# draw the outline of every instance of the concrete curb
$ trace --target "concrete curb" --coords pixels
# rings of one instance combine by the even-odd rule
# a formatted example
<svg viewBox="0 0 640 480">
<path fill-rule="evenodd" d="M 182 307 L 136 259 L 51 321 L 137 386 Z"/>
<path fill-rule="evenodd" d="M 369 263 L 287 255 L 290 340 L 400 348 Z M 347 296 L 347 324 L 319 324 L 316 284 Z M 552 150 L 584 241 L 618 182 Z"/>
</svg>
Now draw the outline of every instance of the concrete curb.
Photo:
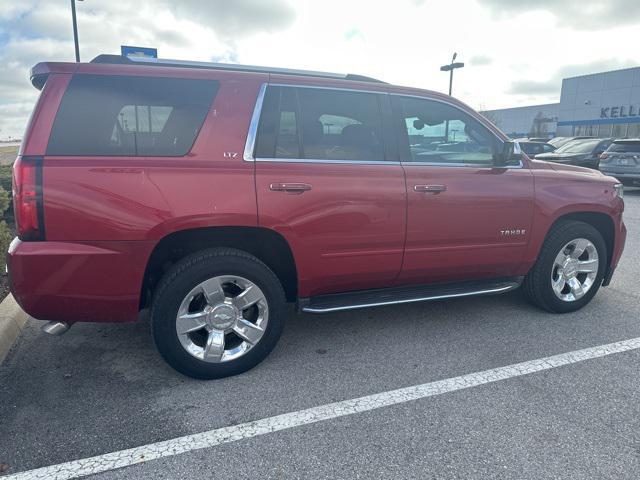
<svg viewBox="0 0 640 480">
<path fill-rule="evenodd" d="M 0 304 L 0 365 L 2 363 L 27 322 L 29 315 L 21 309 L 10 293 Z"/>
</svg>

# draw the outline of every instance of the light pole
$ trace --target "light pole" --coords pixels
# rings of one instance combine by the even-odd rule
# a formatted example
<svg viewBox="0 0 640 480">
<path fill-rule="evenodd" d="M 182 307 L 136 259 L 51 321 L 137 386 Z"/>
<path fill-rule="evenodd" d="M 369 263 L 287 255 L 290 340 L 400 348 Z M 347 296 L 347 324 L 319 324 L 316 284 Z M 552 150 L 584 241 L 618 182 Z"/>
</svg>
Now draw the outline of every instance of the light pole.
<svg viewBox="0 0 640 480">
<path fill-rule="evenodd" d="M 71 2 L 72 19 L 73 27 L 73 31 L 75 50 L 75 54 L 76 62 L 80 62 L 79 46 L 78 39 L 78 33 L 76 15 L 75 0 L 70 0 Z M 77 0 L 82 1 L 84 0 Z"/>
<path fill-rule="evenodd" d="M 453 95 L 452 94 L 452 89 L 453 73 L 456 68 L 460 68 L 464 67 L 464 63 L 460 62 L 454 62 L 457 56 L 457 52 L 454 52 L 452 59 L 450 64 L 441 66 L 440 69 L 442 71 L 447 71 L 450 73 L 449 86 L 449 96 Z M 448 142 L 449 122 L 448 119 L 445 123 L 445 141 Z"/>
<path fill-rule="evenodd" d="M 454 53 L 450 64 L 441 66 L 440 69 L 442 71 L 450 71 L 449 92 L 450 97 L 452 93 L 452 88 L 453 72 L 455 69 L 464 67 L 464 63 L 460 62 L 455 62 L 456 56 L 457 58 L 457 53 Z"/>
</svg>

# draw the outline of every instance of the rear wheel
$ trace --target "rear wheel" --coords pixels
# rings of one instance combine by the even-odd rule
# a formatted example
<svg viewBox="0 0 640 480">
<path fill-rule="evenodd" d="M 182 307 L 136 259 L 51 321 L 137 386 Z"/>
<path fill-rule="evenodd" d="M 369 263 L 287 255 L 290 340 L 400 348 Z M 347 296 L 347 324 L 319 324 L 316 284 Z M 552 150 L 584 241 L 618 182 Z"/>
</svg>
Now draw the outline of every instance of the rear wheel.
<svg viewBox="0 0 640 480">
<path fill-rule="evenodd" d="M 226 377 L 244 372 L 261 362 L 277 343 L 284 325 L 286 312 L 285 295 L 278 279 L 270 269 L 256 258 L 242 251 L 231 249 L 211 249 L 185 258 L 172 267 L 163 278 L 154 297 L 151 314 L 153 336 L 159 352 L 170 365 L 183 374 L 196 378 L 207 379 Z"/>
<path fill-rule="evenodd" d="M 602 236 L 593 226 L 582 222 L 568 221 L 557 226 L 551 231 L 544 243 L 538 261 L 524 279 L 523 288 L 526 297 L 535 305 L 548 311 L 556 313 L 566 313 L 580 309 L 592 299 L 601 285 L 604 276 L 607 260 L 606 245 Z"/>
</svg>

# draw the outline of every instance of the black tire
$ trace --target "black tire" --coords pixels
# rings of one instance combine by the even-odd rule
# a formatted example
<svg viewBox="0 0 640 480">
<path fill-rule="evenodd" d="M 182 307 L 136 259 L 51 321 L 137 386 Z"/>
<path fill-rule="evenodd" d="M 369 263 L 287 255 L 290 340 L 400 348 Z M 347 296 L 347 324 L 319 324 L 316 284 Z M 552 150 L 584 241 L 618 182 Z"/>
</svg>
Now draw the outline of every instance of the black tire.
<svg viewBox="0 0 640 480">
<path fill-rule="evenodd" d="M 534 266 L 525 277 L 522 287 L 525 296 L 531 303 L 540 308 L 553 313 L 568 313 L 578 310 L 589 303 L 600 287 L 604 276 L 607 264 L 607 253 L 606 244 L 601 234 L 592 226 L 583 222 L 575 221 L 567 221 L 554 226 L 545 240 L 538 258 Z M 576 238 L 584 238 L 592 242 L 597 251 L 599 262 L 597 275 L 592 285 L 583 297 L 573 301 L 565 301 L 558 298 L 553 291 L 551 277 L 556 256 L 563 246 Z"/>
<path fill-rule="evenodd" d="M 229 248 L 216 248 L 197 252 L 179 261 L 168 270 L 161 280 L 154 294 L 151 311 L 152 334 L 158 350 L 165 361 L 180 373 L 198 379 L 213 379 L 236 375 L 251 369 L 263 360 L 275 346 L 281 335 L 285 323 L 287 311 L 285 295 L 279 279 L 265 264 L 255 257 L 243 251 Z M 241 357 L 221 363 L 208 363 L 189 354 L 181 344 L 176 329 L 176 316 L 180 305 L 185 296 L 196 286 L 207 279 L 221 275 L 236 275 L 246 278 L 258 286 L 264 294 L 268 303 L 269 319 L 263 335 L 257 343 Z"/>
</svg>

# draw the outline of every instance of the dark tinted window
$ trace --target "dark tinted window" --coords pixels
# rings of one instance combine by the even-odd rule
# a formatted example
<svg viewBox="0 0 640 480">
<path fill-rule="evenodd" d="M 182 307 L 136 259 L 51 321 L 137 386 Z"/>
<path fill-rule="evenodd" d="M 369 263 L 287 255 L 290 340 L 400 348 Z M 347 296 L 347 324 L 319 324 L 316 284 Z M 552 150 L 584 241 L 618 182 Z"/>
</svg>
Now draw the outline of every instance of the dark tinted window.
<svg viewBox="0 0 640 480">
<path fill-rule="evenodd" d="M 598 153 L 596 154 L 602 153 L 606 150 L 608 149 L 612 142 L 612 140 L 604 140 L 598 145 L 594 153 Z"/>
<path fill-rule="evenodd" d="M 263 107 L 257 141 L 256 156 L 260 158 L 297 158 L 325 160 L 385 161 L 379 100 L 376 94 L 324 89 L 283 87 L 270 87 L 267 91 Z"/>
<path fill-rule="evenodd" d="M 628 141 L 626 142 L 615 142 L 611 144 L 607 150 L 609 152 L 625 153 L 636 152 L 640 152 L 640 141 Z"/>
<path fill-rule="evenodd" d="M 501 147 L 499 140 L 486 128 L 462 110 L 442 102 L 410 97 L 394 97 L 394 107 L 400 116 L 401 152 L 404 161 L 424 162 L 438 164 L 464 164 L 484 166 L 492 165 L 494 155 Z"/>
<path fill-rule="evenodd" d="M 520 145 L 523 152 L 530 156 L 535 155 L 542 153 L 543 153 L 543 144 L 535 142 L 521 142 Z"/>
<path fill-rule="evenodd" d="M 279 89 L 279 102 L 277 131 L 275 149 L 275 158 L 300 158 L 300 146 L 298 132 L 298 114 L 296 96 L 296 92 L 291 89 Z"/>
<path fill-rule="evenodd" d="M 177 79 L 172 78 L 89 75 L 81 74 L 73 77 L 64 95 L 53 126 L 47 150 L 47 155 L 116 156 L 183 156 L 190 150 L 203 123 L 217 90 L 218 82 L 207 80 Z"/>
</svg>

